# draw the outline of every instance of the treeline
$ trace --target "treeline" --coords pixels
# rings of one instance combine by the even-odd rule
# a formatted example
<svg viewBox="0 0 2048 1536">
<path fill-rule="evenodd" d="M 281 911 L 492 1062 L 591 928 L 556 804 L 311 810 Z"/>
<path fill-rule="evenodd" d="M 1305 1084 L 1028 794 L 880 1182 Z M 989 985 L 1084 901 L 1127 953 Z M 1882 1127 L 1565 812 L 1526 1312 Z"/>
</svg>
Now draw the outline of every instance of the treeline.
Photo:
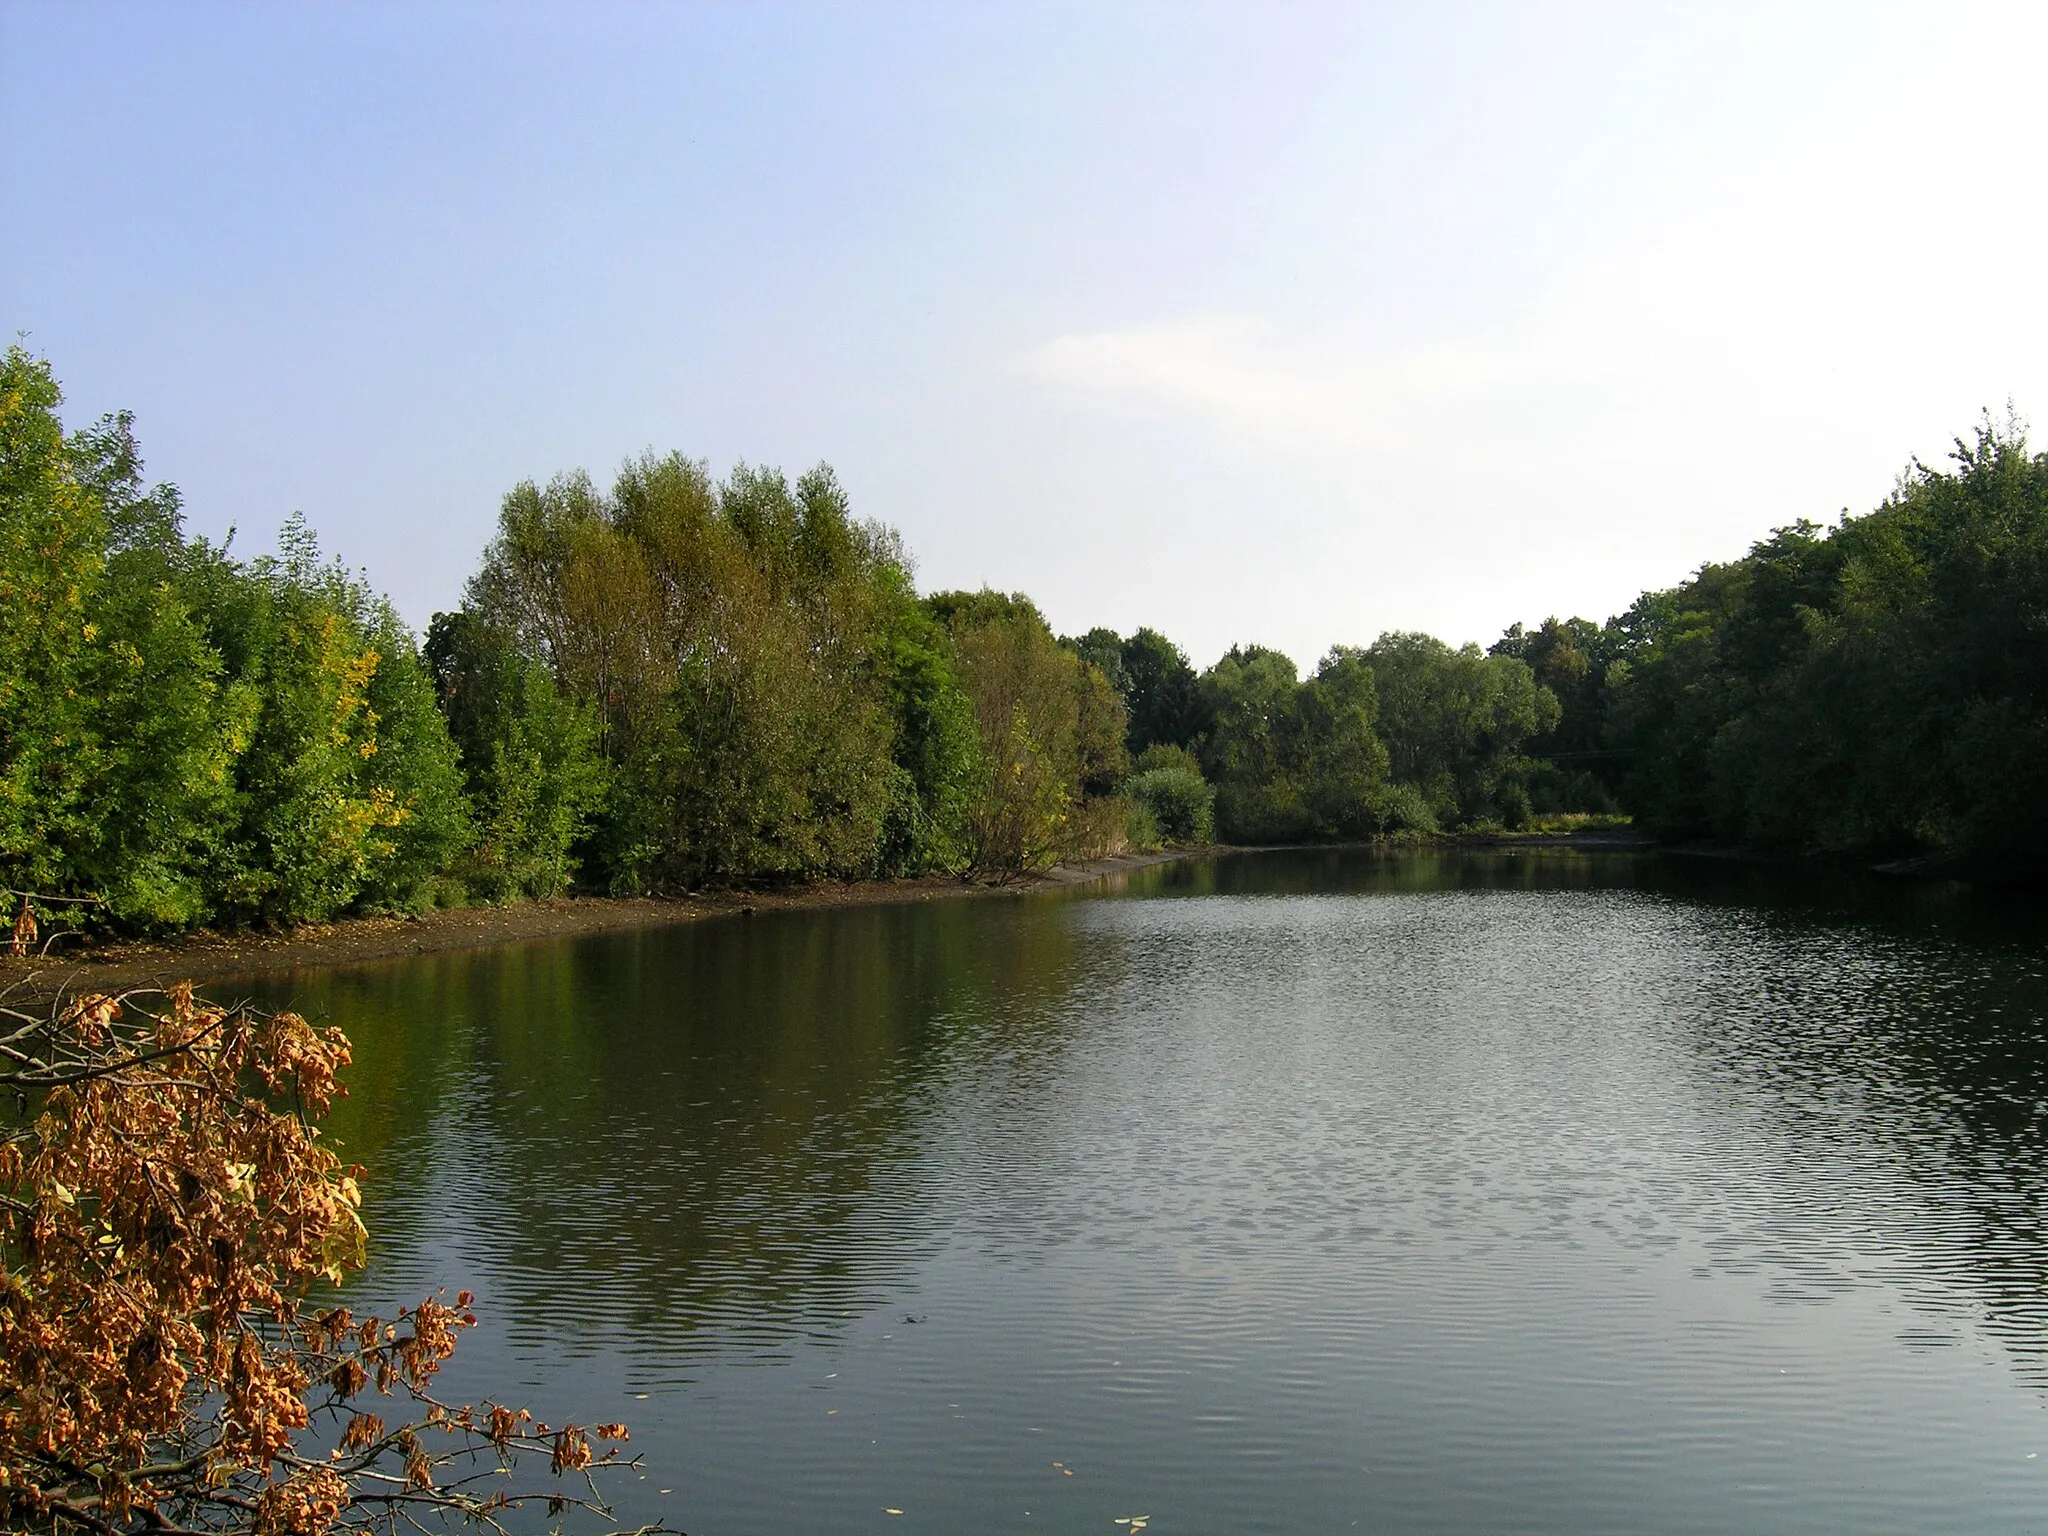
<svg viewBox="0 0 2048 1536">
<path fill-rule="evenodd" d="M 795 478 L 742 465 L 722 480 L 680 455 L 632 461 L 606 489 L 579 473 L 513 489 L 460 609 L 436 617 L 423 639 L 292 520 L 274 557 L 246 559 L 184 531 L 176 492 L 146 485 L 127 416 L 66 434 L 49 366 L 16 346 L 0 365 L 0 879 L 14 894 L 85 902 L 97 920 L 130 930 L 264 924 L 530 896 L 961 871 L 1003 877 L 1069 858 L 1175 841 L 1290 842 L 1529 827 L 1548 816 L 1633 813 L 1655 833 L 1834 851 L 2020 858 L 2038 844 L 2041 811 L 2045 462 L 1988 427 L 1952 474 L 1917 468 L 1883 509 L 1825 533 L 1801 524 L 1600 626 L 1578 619 L 1511 631 L 1488 652 L 1409 633 L 1330 652 L 1306 678 L 1279 652 L 1239 645 L 1203 673 L 1156 631 L 1057 637 L 1028 598 L 985 591 L 919 595 L 894 532 L 856 517 L 828 468 Z"/>
<path fill-rule="evenodd" d="M 894 533 L 856 519 L 828 469 L 798 478 L 742 467 L 720 482 L 680 455 L 630 463 L 607 492 L 580 475 L 514 489 L 460 611 L 437 616 L 423 641 L 293 520 L 276 556 L 247 560 L 184 532 L 176 491 L 147 487 L 127 416 L 66 434 L 51 369 L 17 345 L 0 362 L 0 882 L 46 905 L 78 899 L 99 919 L 130 930 L 268 924 L 567 891 L 677 891 L 702 885 L 973 870 L 1004 876 L 1152 834 L 1121 789 L 1129 775 L 1124 702 L 1100 671 L 1061 645 L 1029 601 L 983 593 L 918 597 Z"/>
<path fill-rule="evenodd" d="M 1778 530 L 1735 563 L 1707 565 L 1678 588 L 1645 594 L 1623 615 L 1599 627 L 1580 620 L 1512 630 L 1495 650 L 1524 659 L 1562 704 L 1557 726 L 1532 744 L 1585 790 L 1604 789 L 1654 835 L 1864 860 L 1923 859 L 1986 876 L 2038 878 L 2048 846 L 2048 455 L 2030 454 L 2018 424 L 1986 422 L 1957 446 L 1953 470 L 1914 464 L 1880 508 L 1824 529 L 1806 521 Z"/>
<path fill-rule="evenodd" d="M 1352 839 L 1464 829 L 1522 827 L 1537 808 L 1530 785 L 1541 785 L 1541 766 L 1523 753 L 1524 744 L 1555 726 L 1560 705 L 1520 657 L 1452 647 L 1428 635 L 1389 632 L 1368 648 L 1335 647 L 1305 680 L 1287 655 L 1255 645 L 1235 647 L 1199 676 L 1176 645 L 1145 628 L 1128 639 L 1099 628 L 1063 643 L 1106 675 L 1127 702 L 1129 745 L 1140 771 L 1128 787 L 1141 806 L 1154 800 L 1153 773 L 1197 774 L 1213 791 L 1214 826 L 1226 841 L 1247 843 Z"/>
</svg>

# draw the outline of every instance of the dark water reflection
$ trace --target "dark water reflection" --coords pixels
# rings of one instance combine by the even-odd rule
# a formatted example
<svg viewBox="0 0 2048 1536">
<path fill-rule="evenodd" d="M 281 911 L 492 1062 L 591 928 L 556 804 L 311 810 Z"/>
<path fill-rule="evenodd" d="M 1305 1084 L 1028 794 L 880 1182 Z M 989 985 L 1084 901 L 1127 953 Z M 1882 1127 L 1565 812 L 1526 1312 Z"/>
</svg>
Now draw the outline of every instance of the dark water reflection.
<svg viewBox="0 0 2048 1536">
<path fill-rule="evenodd" d="M 1092 894 L 783 914 L 413 961 L 264 988 L 350 1030 L 359 1062 L 333 1131 L 371 1171 L 369 1301 L 449 1282 L 479 1290 L 487 1322 L 464 1346 L 456 1388 L 506 1385 L 590 1417 L 628 1416 L 652 1475 L 626 1490 L 628 1511 L 706 1532 L 1006 1529 L 1201 1531 L 2006 1531 L 2048 1528 L 2048 1260 L 2042 1246 L 2048 926 L 2039 907 L 1938 887 L 1890 886 L 1629 855 L 1249 855 L 1146 872 Z"/>
</svg>

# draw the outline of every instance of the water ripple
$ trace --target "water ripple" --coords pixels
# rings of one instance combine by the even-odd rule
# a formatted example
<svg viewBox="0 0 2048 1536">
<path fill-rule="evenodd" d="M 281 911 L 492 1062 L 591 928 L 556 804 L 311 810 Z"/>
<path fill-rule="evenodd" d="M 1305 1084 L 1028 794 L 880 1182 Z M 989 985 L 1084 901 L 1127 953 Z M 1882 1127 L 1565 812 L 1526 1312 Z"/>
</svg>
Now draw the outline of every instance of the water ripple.
<svg viewBox="0 0 2048 1536">
<path fill-rule="evenodd" d="M 1646 862 L 1642 859 L 1250 856 L 1152 873 L 1113 895 L 779 915 L 294 978 L 289 1000 L 342 1022 L 358 1040 L 353 1096 L 334 1129 L 372 1170 L 370 1300 L 445 1281 L 478 1289 L 487 1322 L 457 1360 L 457 1385 L 513 1382 L 580 1412 L 629 1418 L 669 1497 L 635 1484 L 625 1509 L 707 1531 L 849 1531 L 989 1525 L 1085 1530 L 1148 1512 L 1152 1531 L 2016 1530 L 2040 1525 L 2048 1379 L 2043 933 L 2038 914 L 1959 897 Z"/>
</svg>

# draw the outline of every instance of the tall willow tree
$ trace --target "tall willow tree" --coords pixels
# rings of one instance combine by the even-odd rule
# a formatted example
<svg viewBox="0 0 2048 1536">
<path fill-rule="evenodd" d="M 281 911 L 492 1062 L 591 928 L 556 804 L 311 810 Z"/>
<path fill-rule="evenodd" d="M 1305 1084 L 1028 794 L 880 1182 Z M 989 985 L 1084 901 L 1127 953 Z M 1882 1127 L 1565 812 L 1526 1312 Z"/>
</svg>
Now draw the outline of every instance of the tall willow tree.
<svg viewBox="0 0 2048 1536">
<path fill-rule="evenodd" d="M 822 465 L 791 483 L 779 472 L 741 466 L 719 484 L 700 461 L 651 455 L 625 465 L 608 495 L 581 474 L 518 487 L 505 499 L 499 533 L 470 589 L 468 610 L 546 668 L 564 694 L 592 710 L 609 783 L 588 843 L 603 876 L 614 889 L 674 888 L 715 880 L 850 876 L 932 867 L 952 859 L 972 744 L 948 652 L 917 610 L 899 543 L 887 529 L 854 519 L 838 481 Z"/>
</svg>

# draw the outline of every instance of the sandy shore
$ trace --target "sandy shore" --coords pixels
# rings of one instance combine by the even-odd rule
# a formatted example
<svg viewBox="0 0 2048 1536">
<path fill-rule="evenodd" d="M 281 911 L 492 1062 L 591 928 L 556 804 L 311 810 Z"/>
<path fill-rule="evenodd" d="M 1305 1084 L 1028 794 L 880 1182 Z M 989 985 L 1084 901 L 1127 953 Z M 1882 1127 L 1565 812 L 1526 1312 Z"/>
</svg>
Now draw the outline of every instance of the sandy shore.
<svg viewBox="0 0 2048 1536">
<path fill-rule="evenodd" d="M 59 991 L 111 992 L 186 979 L 202 984 L 278 971 L 363 963 L 418 954 L 575 935 L 657 927 L 766 910 L 822 908 L 975 897 L 1011 896 L 1081 884 L 1140 868 L 1220 850 L 1198 848 L 1129 855 L 1059 866 L 1041 875 L 999 884 L 948 876 L 864 882 L 819 882 L 775 890 L 700 893 L 675 899 L 578 897 L 434 911 L 411 917 L 362 917 L 271 932 L 196 933 L 156 943 L 113 943 L 29 960 L 0 956 L 0 986 L 25 1001 Z"/>
</svg>

